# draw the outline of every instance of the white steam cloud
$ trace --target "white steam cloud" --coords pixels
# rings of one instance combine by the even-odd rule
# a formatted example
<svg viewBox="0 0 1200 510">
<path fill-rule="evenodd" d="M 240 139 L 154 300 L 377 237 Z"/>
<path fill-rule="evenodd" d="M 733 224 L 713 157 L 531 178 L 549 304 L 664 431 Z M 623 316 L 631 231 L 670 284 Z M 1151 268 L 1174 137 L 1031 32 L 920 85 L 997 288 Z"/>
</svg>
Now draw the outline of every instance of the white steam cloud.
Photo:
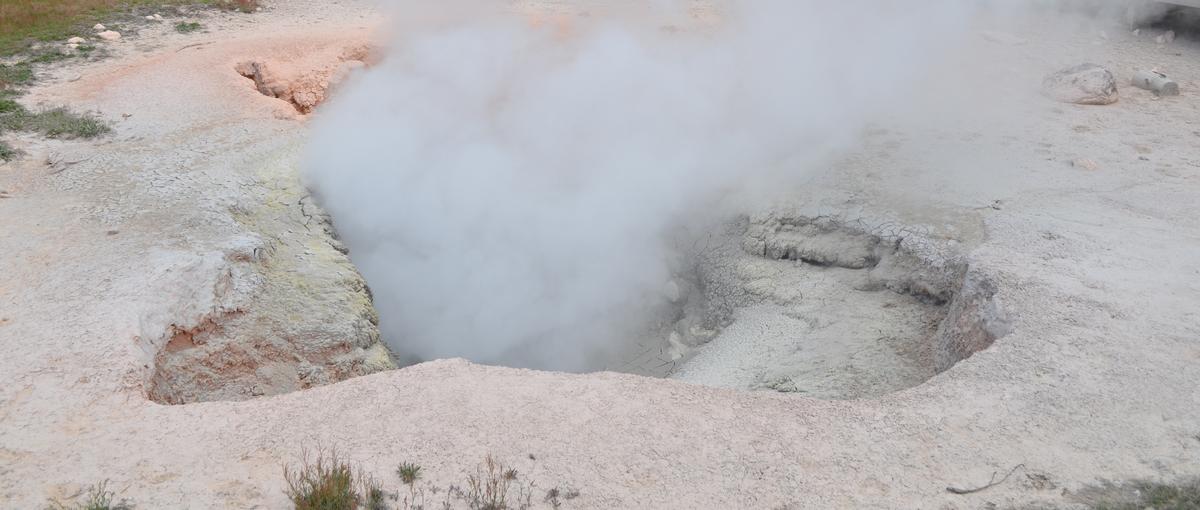
<svg viewBox="0 0 1200 510">
<path fill-rule="evenodd" d="M 461 356 L 480 362 L 566 370 L 591 370 L 631 332 L 669 277 L 669 231 L 716 207 L 751 184 L 763 188 L 789 185 L 798 176 L 835 156 L 876 113 L 905 98 L 906 89 L 965 29 L 963 3 L 951 0 L 917 2 L 756 0 L 721 6 L 714 15 L 701 15 L 690 2 L 657 2 L 651 6 L 541 16 L 477 1 L 404 1 L 397 11 L 396 36 L 381 62 L 347 84 L 317 115 L 305 174 L 373 290 L 385 339 L 402 358 L 427 359 Z"/>
</svg>

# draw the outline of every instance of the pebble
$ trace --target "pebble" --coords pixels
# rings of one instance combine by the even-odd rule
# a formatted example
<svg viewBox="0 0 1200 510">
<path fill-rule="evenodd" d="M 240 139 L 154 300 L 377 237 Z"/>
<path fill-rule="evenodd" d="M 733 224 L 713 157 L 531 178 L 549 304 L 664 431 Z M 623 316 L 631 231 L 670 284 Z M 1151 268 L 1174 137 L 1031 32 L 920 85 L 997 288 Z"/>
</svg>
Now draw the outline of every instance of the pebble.
<svg viewBox="0 0 1200 510">
<path fill-rule="evenodd" d="M 1061 70 L 1046 77 L 1043 81 L 1043 93 L 1059 102 L 1090 105 L 1108 105 L 1118 101 L 1119 96 L 1115 78 L 1109 70 L 1094 64 L 1083 64 Z"/>
<path fill-rule="evenodd" d="M 1091 171 L 1097 170 L 1099 166 L 1096 162 L 1090 159 L 1084 158 L 1074 159 L 1071 163 L 1073 167 L 1080 168 Z"/>
<path fill-rule="evenodd" d="M 93 30 L 99 32 L 105 31 L 108 29 L 102 24 L 97 24 L 93 26 Z"/>
</svg>

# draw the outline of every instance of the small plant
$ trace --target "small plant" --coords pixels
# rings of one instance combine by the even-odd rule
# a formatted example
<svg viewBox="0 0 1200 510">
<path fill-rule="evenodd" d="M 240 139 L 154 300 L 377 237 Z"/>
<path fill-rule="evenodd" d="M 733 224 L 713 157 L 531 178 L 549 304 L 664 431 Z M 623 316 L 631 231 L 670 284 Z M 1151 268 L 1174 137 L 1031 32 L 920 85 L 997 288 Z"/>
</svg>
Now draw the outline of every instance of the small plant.
<svg viewBox="0 0 1200 510">
<path fill-rule="evenodd" d="M 381 484 L 371 476 L 360 474 L 360 494 L 365 510 L 390 510 L 387 504 L 388 494 L 383 488 Z"/>
<path fill-rule="evenodd" d="M 397 469 L 397 474 L 403 484 L 408 486 L 410 490 L 409 498 L 405 502 L 405 506 L 408 507 L 415 504 L 417 494 L 415 484 L 421 477 L 421 467 L 415 464 L 406 462 L 402 462 Z"/>
<path fill-rule="evenodd" d="M 421 467 L 415 464 L 405 462 L 400 464 L 397 470 L 397 474 L 405 485 L 411 486 L 420 479 L 421 475 L 420 473 Z"/>
<path fill-rule="evenodd" d="M 517 472 L 494 460 L 493 456 L 487 455 L 481 468 L 477 467 L 475 474 L 468 477 L 467 500 L 472 510 L 505 510 L 509 508 L 507 501 L 509 490 L 512 483 L 517 477 Z"/>
<path fill-rule="evenodd" d="M 296 510 L 357 510 L 361 508 L 371 510 L 386 510 L 387 494 L 373 477 L 356 472 L 349 462 L 345 461 L 333 450 L 318 450 L 314 457 L 304 451 L 299 467 L 284 466 L 284 476 L 287 487 L 284 492 L 293 503 Z"/>
<path fill-rule="evenodd" d="M 579 491 L 572 489 L 561 489 L 557 487 L 548 490 L 543 500 L 544 502 L 549 504 L 556 510 L 560 508 L 564 500 L 570 500 L 579 496 Z"/>
<path fill-rule="evenodd" d="M 198 22 L 179 22 L 174 27 L 177 32 L 186 34 L 200 30 L 203 26 Z"/>
<path fill-rule="evenodd" d="M 70 506 L 65 505 L 60 502 L 54 501 L 49 504 L 49 510 L 131 510 L 134 508 L 129 503 L 122 499 L 117 501 L 115 492 L 107 490 L 108 481 L 105 480 L 89 488 L 85 500 L 80 503 L 76 503 Z"/>
<path fill-rule="evenodd" d="M 17 114 L 22 113 L 26 110 L 21 105 L 12 99 L 4 98 L 0 98 L 0 115 L 5 114 Z"/>
<path fill-rule="evenodd" d="M 0 141 L 0 161 L 6 162 L 16 158 L 18 154 L 16 150 L 3 141 Z"/>
</svg>

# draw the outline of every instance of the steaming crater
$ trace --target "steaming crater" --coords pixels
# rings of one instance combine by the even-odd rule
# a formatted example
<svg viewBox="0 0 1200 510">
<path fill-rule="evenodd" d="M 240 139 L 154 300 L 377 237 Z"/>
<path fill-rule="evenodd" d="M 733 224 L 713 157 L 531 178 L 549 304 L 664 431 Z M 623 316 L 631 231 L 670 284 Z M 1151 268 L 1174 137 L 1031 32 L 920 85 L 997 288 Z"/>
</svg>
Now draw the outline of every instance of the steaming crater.
<svg viewBox="0 0 1200 510">
<path fill-rule="evenodd" d="M 789 387 L 778 381 L 802 369 L 725 380 L 680 369 L 683 361 L 700 367 L 741 322 L 737 314 L 758 312 L 759 300 L 813 314 L 792 290 L 844 300 L 848 318 L 869 313 L 849 292 L 876 292 L 849 281 L 856 275 L 880 277 L 897 260 L 880 239 L 828 227 L 794 249 L 782 248 L 783 259 L 702 256 L 680 264 L 669 234 L 730 210 L 727 200 L 754 185 L 769 189 L 798 185 L 809 168 L 821 168 L 854 146 L 862 128 L 901 101 L 928 59 L 933 61 L 964 28 L 965 8 L 949 1 L 900 6 L 832 2 L 816 6 L 782 0 L 732 3 L 698 19 L 691 2 L 679 0 L 636 9 L 619 7 L 533 19 L 480 2 L 403 2 L 384 59 L 348 80 L 315 116 L 304 172 L 315 197 L 332 215 L 356 265 L 372 287 L 384 339 L 405 362 L 461 356 L 482 363 L 579 372 L 614 369 L 660 376 L 677 375 L 738 387 Z M 902 374 L 870 387 L 892 388 L 922 380 L 936 370 L 938 351 L 907 340 L 881 343 L 895 352 L 836 362 L 847 366 L 896 364 Z M 929 338 L 953 290 L 946 291 L 940 304 L 920 301 L 928 296 L 902 292 L 886 309 L 895 338 Z M 826 330 L 828 346 L 864 333 L 847 325 L 836 335 L 814 321 L 806 338 Z M 742 275 L 746 265 L 777 266 L 778 276 Z M 832 276 L 848 280 L 828 288 L 809 285 Z M 837 26 L 856 26 L 856 37 L 846 40 Z M 886 391 L 831 392 L 833 398 Z M 813 79 L 835 69 L 837 80 Z M 772 291 L 769 279 L 791 282 Z"/>
<path fill-rule="evenodd" d="M 914 231 L 892 225 L 887 232 L 834 218 L 766 214 L 735 221 L 693 243 L 683 265 L 641 312 L 626 316 L 627 333 L 606 338 L 607 348 L 594 350 L 576 372 L 608 370 L 734 389 L 779 391 L 827 399 L 869 398 L 916 386 L 984 348 L 1008 332 L 1009 324 L 994 297 L 996 288 L 988 281 L 972 273 L 963 258 L 943 242 L 934 241 Z M 548 342 L 533 339 L 501 354 L 511 360 L 542 359 Z M 503 360 L 475 358 L 476 362 L 505 365 Z M 400 352 L 411 363 L 428 361 Z"/>
</svg>

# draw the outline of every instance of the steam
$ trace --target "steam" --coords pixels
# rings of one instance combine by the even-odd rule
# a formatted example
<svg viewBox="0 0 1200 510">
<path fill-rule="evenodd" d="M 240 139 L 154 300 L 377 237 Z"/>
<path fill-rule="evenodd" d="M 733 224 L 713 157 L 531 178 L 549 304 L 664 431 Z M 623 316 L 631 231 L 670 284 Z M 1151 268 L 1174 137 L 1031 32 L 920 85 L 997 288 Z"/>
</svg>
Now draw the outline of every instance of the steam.
<svg viewBox="0 0 1200 510">
<path fill-rule="evenodd" d="M 838 155 L 873 116 L 904 100 L 907 88 L 965 29 L 963 3 L 951 0 L 914 2 L 761 0 L 735 3 L 708 14 L 683 1 L 552 16 L 495 7 L 496 2 L 412 1 L 399 5 L 394 39 L 383 61 L 348 84 L 316 116 L 306 175 L 373 290 L 385 338 L 399 355 L 418 360 L 460 356 L 484 363 L 567 370 L 592 370 L 637 327 L 671 275 L 671 231 L 713 211 L 751 187 L 785 188 Z"/>
</svg>

